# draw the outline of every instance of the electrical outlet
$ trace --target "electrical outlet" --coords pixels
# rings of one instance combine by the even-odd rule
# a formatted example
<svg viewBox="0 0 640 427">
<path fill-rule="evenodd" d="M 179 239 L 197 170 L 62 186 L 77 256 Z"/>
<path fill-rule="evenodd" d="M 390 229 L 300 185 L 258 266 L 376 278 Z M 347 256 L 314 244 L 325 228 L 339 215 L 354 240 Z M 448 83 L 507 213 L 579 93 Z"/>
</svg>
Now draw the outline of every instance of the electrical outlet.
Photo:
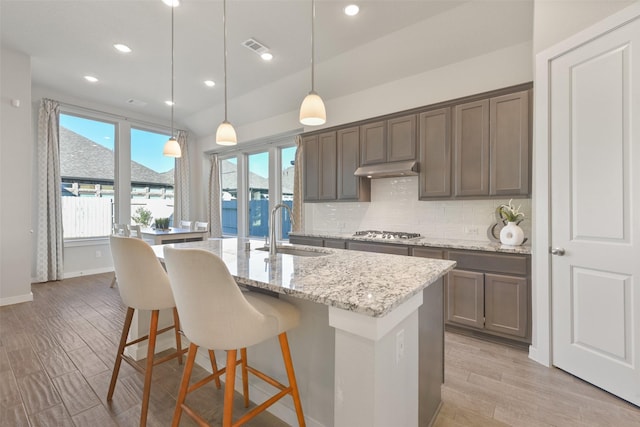
<svg viewBox="0 0 640 427">
<path fill-rule="evenodd" d="M 478 235 L 478 228 L 476 227 L 467 227 L 466 230 L 466 234 L 471 235 Z"/>
<path fill-rule="evenodd" d="M 404 351 L 405 347 L 404 336 L 404 329 L 402 329 L 396 333 L 396 364 L 399 364 L 400 360 L 404 358 Z"/>
<path fill-rule="evenodd" d="M 95 257 L 97 258 L 101 258 L 102 256 L 102 252 L 100 250 L 96 250 L 95 253 Z"/>
</svg>

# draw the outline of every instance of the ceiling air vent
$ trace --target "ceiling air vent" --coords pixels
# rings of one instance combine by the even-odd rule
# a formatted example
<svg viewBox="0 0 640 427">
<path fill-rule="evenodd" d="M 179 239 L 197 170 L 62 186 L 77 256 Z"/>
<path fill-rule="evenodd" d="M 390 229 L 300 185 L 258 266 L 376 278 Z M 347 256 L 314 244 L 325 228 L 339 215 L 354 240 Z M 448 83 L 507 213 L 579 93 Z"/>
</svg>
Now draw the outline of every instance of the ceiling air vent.
<svg viewBox="0 0 640 427">
<path fill-rule="evenodd" d="M 269 51 L 269 48 L 264 45 L 256 40 L 252 38 L 250 38 L 242 43 L 243 46 L 251 50 L 257 54 L 260 55 Z"/>
<path fill-rule="evenodd" d="M 125 101 L 130 105 L 140 107 L 146 106 L 147 104 L 146 102 L 138 100 L 132 98 Z"/>
</svg>

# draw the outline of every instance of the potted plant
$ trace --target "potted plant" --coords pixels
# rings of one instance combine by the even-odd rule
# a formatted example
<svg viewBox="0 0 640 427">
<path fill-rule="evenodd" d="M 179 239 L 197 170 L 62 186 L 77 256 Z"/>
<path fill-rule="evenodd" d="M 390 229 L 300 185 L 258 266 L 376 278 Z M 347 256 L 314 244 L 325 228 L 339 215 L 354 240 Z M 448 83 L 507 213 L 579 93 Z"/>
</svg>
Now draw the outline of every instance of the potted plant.
<svg viewBox="0 0 640 427">
<path fill-rule="evenodd" d="M 155 228 L 158 230 L 167 230 L 169 227 L 169 218 L 158 218 L 156 219 L 155 220 Z"/>
<path fill-rule="evenodd" d="M 521 206 L 515 207 L 512 203 L 512 198 L 508 204 L 503 204 L 498 207 L 497 210 L 500 217 L 506 224 L 500 231 L 500 240 L 502 244 L 515 246 L 520 245 L 524 242 L 524 233 L 518 224 L 524 219 L 525 215 L 524 213 L 520 211 Z"/>
</svg>

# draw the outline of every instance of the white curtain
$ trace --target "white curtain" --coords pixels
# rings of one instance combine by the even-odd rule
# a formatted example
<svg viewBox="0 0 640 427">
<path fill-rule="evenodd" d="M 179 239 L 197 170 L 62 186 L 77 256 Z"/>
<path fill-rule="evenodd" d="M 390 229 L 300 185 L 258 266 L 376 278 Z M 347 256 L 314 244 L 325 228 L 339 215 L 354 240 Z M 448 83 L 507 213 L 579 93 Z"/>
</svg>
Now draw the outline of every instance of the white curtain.
<svg viewBox="0 0 640 427">
<path fill-rule="evenodd" d="M 295 138 L 296 146 L 297 146 L 295 155 L 294 172 L 293 195 L 293 218 L 294 224 L 292 227 L 292 231 L 299 232 L 304 230 L 303 217 L 303 163 L 303 152 L 302 137 L 298 134 Z"/>
<path fill-rule="evenodd" d="M 190 216 L 189 205 L 190 207 L 190 166 L 187 140 L 188 132 L 180 130 L 177 133 L 177 141 L 181 150 L 181 157 L 176 159 L 174 182 L 175 182 L 174 193 L 174 214 L 173 223 L 175 227 L 181 220 L 193 220 Z"/>
<path fill-rule="evenodd" d="M 221 214 L 221 193 L 220 170 L 218 154 L 212 154 L 209 156 L 210 164 L 209 187 L 209 213 L 210 233 L 212 237 L 222 237 Z"/>
<path fill-rule="evenodd" d="M 47 99 L 42 99 L 39 111 L 37 149 L 38 173 L 38 199 L 37 212 L 38 218 L 36 248 L 36 281 L 43 282 L 63 279 L 63 237 L 61 199 L 60 157 L 59 140 L 59 104 L 55 101 Z"/>
</svg>

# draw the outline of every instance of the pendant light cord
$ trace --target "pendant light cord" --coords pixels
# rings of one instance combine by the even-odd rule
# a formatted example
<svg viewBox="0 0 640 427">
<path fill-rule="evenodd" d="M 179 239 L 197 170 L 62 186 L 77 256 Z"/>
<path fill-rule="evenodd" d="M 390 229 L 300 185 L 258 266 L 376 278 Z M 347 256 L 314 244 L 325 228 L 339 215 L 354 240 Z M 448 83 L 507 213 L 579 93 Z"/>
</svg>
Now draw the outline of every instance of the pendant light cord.
<svg viewBox="0 0 640 427">
<path fill-rule="evenodd" d="M 175 138 L 174 137 L 174 11 L 175 7 L 171 7 L 171 139 Z"/>
<path fill-rule="evenodd" d="M 316 1 L 312 0 L 311 21 L 311 92 L 315 92 L 315 88 L 314 81 L 315 83 L 314 72 L 314 57 L 315 55 L 314 42 L 315 24 L 314 26 L 315 18 L 315 2 Z"/>
<path fill-rule="evenodd" d="M 223 38 L 224 60 L 224 121 L 227 122 L 227 62 L 227 38 L 226 15 L 226 0 L 223 0 Z"/>
</svg>

